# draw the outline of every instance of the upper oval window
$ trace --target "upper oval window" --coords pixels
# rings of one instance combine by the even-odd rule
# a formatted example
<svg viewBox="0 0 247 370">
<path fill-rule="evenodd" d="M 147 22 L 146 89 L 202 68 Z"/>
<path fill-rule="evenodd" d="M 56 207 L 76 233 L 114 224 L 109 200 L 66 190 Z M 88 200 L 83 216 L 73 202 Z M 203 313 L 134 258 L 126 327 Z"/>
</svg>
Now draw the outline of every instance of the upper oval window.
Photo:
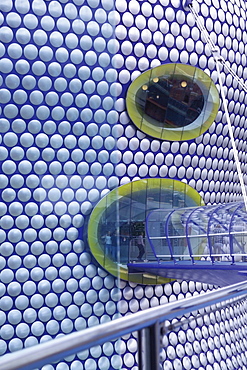
<svg viewBox="0 0 247 370">
<path fill-rule="evenodd" d="M 177 64 L 165 64 L 145 72 L 133 81 L 128 90 L 127 95 L 127 107 L 128 113 L 134 124 L 142 131 L 149 135 L 163 140 L 176 141 L 190 140 L 199 136 L 207 130 L 213 122 L 217 114 L 219 107 L 219 93 L 212 79 L 203 71 L 193 66 L 175 63 Z"/>
</svg>

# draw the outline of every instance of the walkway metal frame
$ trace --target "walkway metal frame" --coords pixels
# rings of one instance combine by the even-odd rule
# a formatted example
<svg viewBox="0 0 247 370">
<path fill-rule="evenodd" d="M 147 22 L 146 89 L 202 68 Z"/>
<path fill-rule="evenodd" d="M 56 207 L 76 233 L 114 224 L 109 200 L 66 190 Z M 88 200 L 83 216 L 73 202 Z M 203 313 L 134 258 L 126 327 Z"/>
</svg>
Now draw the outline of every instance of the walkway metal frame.
<svg viewBox="0 0 247 370">
<path fill-rule="evenodd" d="M 167 257 L 175 262 L 179 259 L 186 257 L 190 259 L 192 266 L 199 257 L 210 257 L 211 263 L 217 262 L 217 258 L 226 257 L 231 257 L 232 263 L 238 262 L 243 256 L 246 263 L 247 252 L 244 247 L 247 243 L 247 231 L 246 227 L 242 230 L 238 231 L 233 228 L 238 225 L 240 221 L 247 225 L 247 215 L 243 201 L 223 204 L 218 204 L 214 205 L 171 209 L 172 210 L 157 209 L 150 212 L 146 219 L 146 235 L 154 256 L 159 264 L 162 262 L 162 258 Z M 172 216 L 177 213 L 179 214 L 182 211 L 186 212 L 186 216 L 185 229 L 181 235 L 173 235 L 173 233 L 169 233 L 169 221 L 172 226 Z M 150 235 L 148 224 L 151 216 L 160 213 L 163 217 L 165 236 L 154 236 Z M 182 254 L 178 256 L 173 252 L 172 239 L 181 240 L 186 238 L 187 242 L 188 254 Z M 193 248 L 191 243 L 194 238 L 207 238 L 208 253 L 204 251 L 200 253 L 194 253 Z M 166 239 L 170 254 L 158 254 L 153 241 Z M 215 236 L 226 237 L 227 241 L 222 242 L 221 250 L 216 253 L 213 240 Z M 199 211 L 199 219 L 202 213 L 205 217 L 205 225 L 201 225 L 194 216 Z M 195 225 L 200 233 L 193 234 L 190 230 L 191 225 Z M 223 250 L 224 242 L 229 246 L 229 251 Z M 220 232 L 214 230 L 216 224 L 221 227 Z M 240 243 L 238 236 L 245 237 L 245 240 Z M 226 221 L 222 216 L 228 215 L 229 217 Z M 179 221 L 182 223 L 183 212 Z M 146 262 L 153 262 L 153 260 L 148 260 Z"/>
</svg>

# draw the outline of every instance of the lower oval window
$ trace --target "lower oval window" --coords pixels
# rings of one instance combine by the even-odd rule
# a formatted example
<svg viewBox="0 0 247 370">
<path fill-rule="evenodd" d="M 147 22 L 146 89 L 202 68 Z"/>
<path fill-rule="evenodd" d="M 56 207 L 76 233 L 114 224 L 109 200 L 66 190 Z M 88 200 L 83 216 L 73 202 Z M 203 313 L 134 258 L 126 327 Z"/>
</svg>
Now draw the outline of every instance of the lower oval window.
<svg viewBox="0 0 247 370">
<path fill-rule="evenodd" d="M 147 258 L 149 262 L 157 260 L 153 257 L 151 245 L 148 237 L 150 224 L 152 228 L 152 222 L 149 218 L 150 212 L 155 210 L 168 211 L 177 208 L 192 207 L 203 204 L 202 198 L 197 191 L 188 185 L 177 180 L 170 179 L 149 178 L 138 180 L 118 187 L 110 192 L 98 202 L 90 216 L 87 230 L 89 246 L 92 253 L 101 266 L 105 268 L 109 273 L 122 279 L 142 284 L 161 284 L 170 281 L 166 278 L 146 272 L 132 273 L 128 270 L 128 266 L 129 262 Z M 155 221 L 156 228 L 157 230 L 157 221 Z"/>
<path fill-rule="evenodd" d="M 165 140 L 176 141 L 180 141 L 192 139 L 199 136 L 207 130 L 213 122 L 217 114 L 219 106 L 219 96 L 217 88 L 211 78 L 203 71 L 198 68 L 189 65 L 179 64 L 166 64 L 147 71 L 142 74 L 130 85 L 127 95 L 127 107 L 128 113 L 134 124 L 142 131 L 154 137 Z"/>
</svg>

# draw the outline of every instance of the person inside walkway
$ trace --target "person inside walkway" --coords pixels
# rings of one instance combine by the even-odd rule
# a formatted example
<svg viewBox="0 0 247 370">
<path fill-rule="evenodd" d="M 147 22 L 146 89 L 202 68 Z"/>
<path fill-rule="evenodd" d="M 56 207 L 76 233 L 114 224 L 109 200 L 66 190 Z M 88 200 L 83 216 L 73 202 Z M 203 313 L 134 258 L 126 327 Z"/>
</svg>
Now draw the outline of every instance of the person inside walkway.
<svg viewBox="0 0 247 370">
<path fill-rule="evenodd" d="M 137 246 L 139 250 L 139 253 L 137 257 L 138 260 L 142 260 L 143 256 L 145 252 L 144 238 L 144 234 L 142 231 L 137 237 Z"/>
<path fill-rule="evenodd" d="M 112 250 L 112 240 L 111 233 L 109 230 L 105 236 L 104 235 L 105 249 L 105 255 L 109 256 L 110 254 L 111 256 Z"/>
<path fill-rule="evenodd" d="M 112 242 L 111 251 L 111 255 L 114 261 L 117 261 L 118 257 L 118 246 L 119 248 L 118 241 L 117 232 L 116 230 L 112 233 L 111 238 L 111 244 Z"/>
</svg>

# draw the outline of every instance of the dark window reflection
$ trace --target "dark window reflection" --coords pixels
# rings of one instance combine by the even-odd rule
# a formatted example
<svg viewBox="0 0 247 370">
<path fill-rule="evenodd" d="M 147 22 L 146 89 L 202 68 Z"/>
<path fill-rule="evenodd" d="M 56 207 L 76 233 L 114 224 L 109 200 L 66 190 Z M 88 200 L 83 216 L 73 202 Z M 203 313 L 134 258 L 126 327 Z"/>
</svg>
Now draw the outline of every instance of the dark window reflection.
<svg viewBox="0 0 247 370">
<path fill-rule="evenodd" d="M 138 109 L 142 111 L 141 114 L 145 113 L 148 116 L 156 120 L 158 125 L 163 125 L 171 127 L 183 127 L 193 122 L 200 114 L 204 105 L 204 99 L 203 94 L 199 86 L 192 79 L 186 79 L 182 76 L 173 75 L 172 77 L 155 77 L 146 84 L 145 84 L 137 91 L 136 98 L 136 102 Z"/>
</svg>

